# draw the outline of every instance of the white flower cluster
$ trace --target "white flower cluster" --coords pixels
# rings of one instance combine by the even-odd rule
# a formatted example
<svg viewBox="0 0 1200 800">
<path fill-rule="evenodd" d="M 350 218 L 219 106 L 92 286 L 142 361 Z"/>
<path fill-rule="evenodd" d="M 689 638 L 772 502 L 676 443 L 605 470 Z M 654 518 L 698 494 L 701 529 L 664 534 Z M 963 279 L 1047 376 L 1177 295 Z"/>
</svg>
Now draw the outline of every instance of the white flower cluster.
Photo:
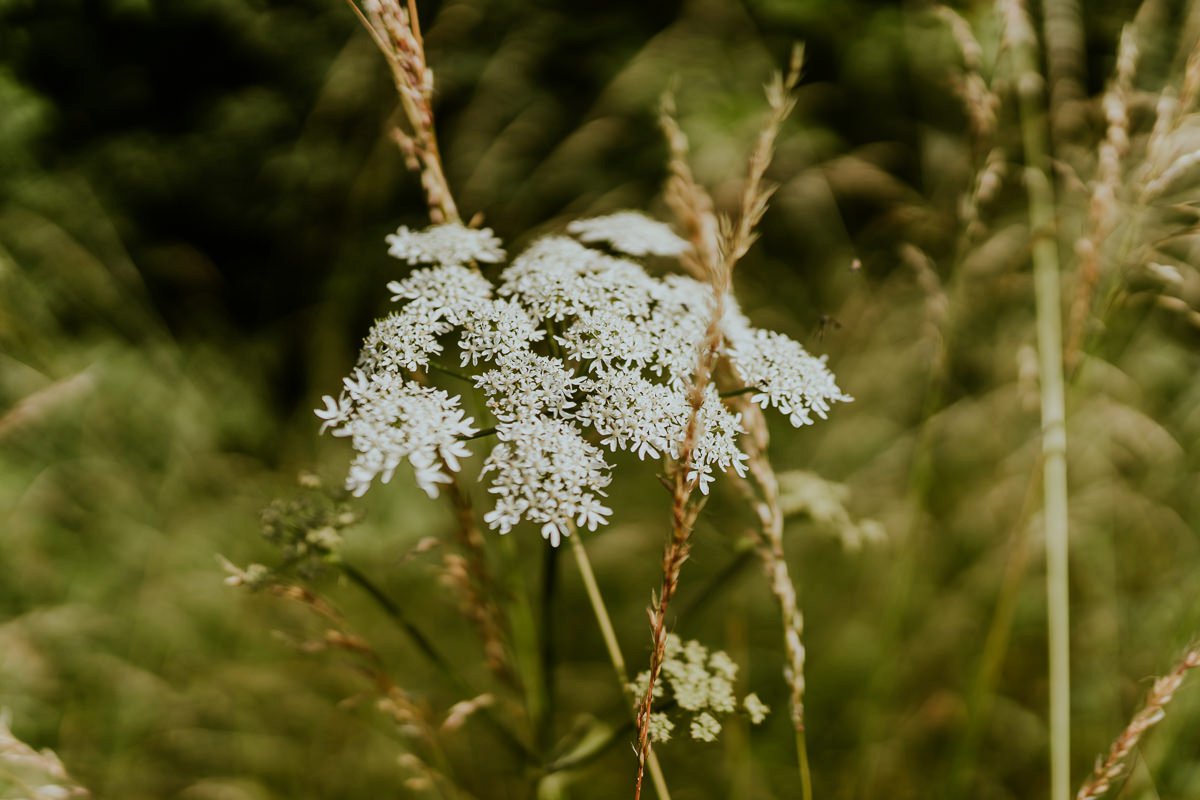
<svg viewBox="0 0 1200 800">
<path fill-rule="evenodd" d="M 593 531 L 606 521 L 611 511 L 599 501 L 610 481 L 609 468 L 600 450 L 585 440 L 576 426 L 565 420 L 531 415 L 499 427 L 498 434 L 501 441 L 487 458 L 481 474 L 496 473 L 489 491 L 496 496 L 496 505 L 484 518 L 488 525 L 505 534 L 523 518 L 541 525 L 542 535 L 555 547 L 570 533 L 573 521 Z"/>
<path fill-rule="evenodd" d="M 825 420 L 832 402 L 853 400 L 839 389 L 824 357 L 813 357 L 798 343 L 778 333 L 760 330 L 748 330 L 734 338 L 731 359 L 739 376 L 748 385 L 760 389 L 751 399 L 764 408 L 771 406 L 786 414 L 793 425 L 798 427 L 813 423 L 810 412 Z"/>
<path fill-rule="evenodd" d="M 689 732 L 693 739 L 709 742 L 715 741 L 722 728 L 719 718 L 735 712 L 739 706 L 734 689 L 739 666 L 723 651 L 711 652 L 698 641 L 683 641 L 675 634 L 668 634 L 660 680 L 655 683 L 654 698 L 666 698 L 668 687 L 677 707 L 691 714 Z M 667 741 L 675 726 L 665 712 L 652 712 L 650 720 L 650 735 L 655 742 Z M 753 724 L 760 724 L 770 709 L 755 695 L 750 693 L 741 702 Z M 649 679 L 649 671 L 638 674 L 635 681 L 629 685 L 630 694 L 637 700 L 644 697 Z"/>
<path fill-rule="evenodd" d="M 476 371 L 467 378 L 483 395 L 499 440 L 482 467 L 496 503 L 484 520 L 503 534 L 523 520 L 533 522 L 555 546 L 578 525 L 594 530 L 612 513 L 602 502 L 610 477 L 603 449 L 631 451 L 640 458 L 678 458 L 691 411 L 686 394 L 715 303 L 710 287 L 685 276 L 651 277 L 638 262 L 600 252 L 561 235 L 541 238 L 500 272 L 496 289 L 471 264 L 502 261 L 505 253 L 492 233 L 451 223 L 416 232 L 403 228 L 388 238 L 390 253 L 411 263 L 432 263 L 387 286 L 399 308 L 376 323 L 364 341 L 357 369 L 339 398 L 327 397 L 317 414 L 336 435 L 350 438 L 357 454 L 347 479 L 347 488 L 360 496 L 376 478 L 386 482 L 405 459 L 414 467 L 419 485 L 432 496 L 469 453 L 464 442 L 479 432 L 454 395 L 424 385 L 421 373 L 440 366 L 436 359 L 457 346 L 459 366 Z M 720 354 L 732 361 L 736 374 L 755 390 L 754 402 L 779 408 L 796 425 L 811 423 L 810 412 L 824 417 L 831 403 L 848 400 L 823 362 L 783 335 L 755 330 L 727 297 Z M 719 471 L 745 472 L 746 456 L 738 449 L 742 421 L 709 385 L 698 418 L 698 430 L 688 477 L 705 493 Z M 679 254 L 687 245 L 662 224 L 631 212 L 571 224 L 569 230 L 585 241 L 608 241 L 615 250 L 635 254 Z"/>
<path fill-rule="evenodd" d="M 571 222 L 567 230 L 585 242 L 605 242 L 621 253 L 636 256 L 654 255 L 663 256 L 680 256 L 691 246 L 667 226 L 638 212 L 624 211 L 610 215 Z"/>
<path fill-rule="evenodd" d="M 412 265 L 430 263 L 451 266 L 462 266 L 473 262 L 496 263 L 503 261 L 506 255 L 499 240 L 490 229 L 473 229 L 456 222 L 432 226 L 424 231 L 414 231 L 404 226 L 386 237 L 389 254 Z"/>
<path fill-rule="evenodd" d="M 357 455 L 351 466 L 346 482 L 347 488 L 356 496 L 363 495 L 377 476 L 384 484 L 390 480 L 396 468 L 406 459 L 414 468 L 418 485 L 431 497 L 438 496 L 437 484 L 451 481 L 447 471 L 459 471 L 460 459 L 471 455 L 462 440 L 478 432 L 459 406 L 460 399 L 441 390 L 406 381 L 394 372 L 380 371 L 368 375 L 358 368 L 353 377 L 344 379 L 345 390 L 338 401 L 325 397 L 326 408 L 316 412 L 325 422 L 321 429 L 332 427 L 334 436 L 350 438 Z"/>
</svg>

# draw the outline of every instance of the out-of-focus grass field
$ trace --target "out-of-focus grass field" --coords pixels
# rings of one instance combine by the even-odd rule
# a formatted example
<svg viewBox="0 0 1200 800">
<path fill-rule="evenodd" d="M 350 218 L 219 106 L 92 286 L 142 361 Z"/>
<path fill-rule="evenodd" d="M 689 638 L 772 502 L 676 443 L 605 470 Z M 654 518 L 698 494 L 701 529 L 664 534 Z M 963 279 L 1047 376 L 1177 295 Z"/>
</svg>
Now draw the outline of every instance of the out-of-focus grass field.
<svg viewBox="0 0 1200 800">
<path fill-rule="evenodd" d="M 383 236 L 399 224 L 422 225 L 421 194 L 384 131 L 395 102 L 383 64 L 342 3 L 233 0 L 3 0 L 0 14 L 0 700 L 21 739 L 53 750 L 97 798 L 404 798 L 403 736 L 375 709 L 364 680 L 345 656 L 299 652 L 313 620 L 279 599 L 227 589 L 217 553 L 242 563 L 273 558 L 259 534 L 258 512 L 275 498 L 298 495 L 296 475 L 310 470 L 336 486 L 349 458 L 343 441 L 319 438 L 311 410 L 351 366 L 359 337 L 388 301 L 383 286 L 407 268 L 386 256 Z M 879 522 L 884 539 L 856 543 L 853 528 L 801 512 L 789 519 L 786 540 L 806 619 L 808 738 L 818 798 L 1028 798 L 1046 793 L 1045 597 L 1041 554 L 1038 399 L 1027 225 L 1015 176 L 985 211 L 983 233 L 962 253 L 957 208 L 978 159 L 951 83 L 961 64 L 945 28 L 918 6 L 769 0 L 587 5 L 460 0 L 421 7 L 438 88 L 443 152 L 460 207 L 482 213 L 511 249 L 590 211 L 661 207 L 665 154 L 654 120 L 659 94 L 673 79 L 698 174 L 719 202 L 732 200 L 763 108 L 760 86 L 795 38 L 808 42 L 807 75 L 770 175 L 780 183 L 761 242 L 739 268 L 736 290 L 749 317 L 823 352 L 855 402 L 801 431 L 773 417 L 775 468 L 844 484 L 848 518 Z M 1074 773 L 1081 778 L 1200 626 L 1200 337 L 1187 316 L 1155 305 L 1153 287 L 1133 285 L 1094 326 L 1069 392 Z M 737 556 L 736 540 L 754 521 L 726 487 L 702 517 L 679 599 L 678 633 L 728 650 L 775 713 L 761 729 L 733 723 L 718 745 L 677 740 L 658 749 L 675 797 L 798 797 L 775 606 L 751 562 L 705 598 L 701 592 Z M 402 558 L 419 538 L 448 532 L 452 513 L 401 478 L 357 502 L 364 520 L 348 532 L 344 557 L 382 584 L 478 686 L 487 683 L 476 643 L 429 560 Z M 639 670 L 647 657 L 646 602 L 656 585 L 669 504 L 655 482 L 617 472 L 612 526 L 587 540 L 625 652 Z M 621 702 L 574 567 L 565 558 L 557 607 L 559 731 L 590 717 L 622 720 Z M 1200 795 L 1200 689 L 1189 687 L 1139 751 L 1121 798 L 1182 798 Z M 464 698 L 413 652 L 363 596 L 327 577 L 321 588 L 380 650 L 395 681 L 441 709 Z M 522 777 L 483 728 L 468 724 L 449 745 L 476 797 L 515 797 Z M 1086 8 L 1088 89 L 1102 91 L 1130 2 L 1104 2 Z M 569 798 L 624 796 L 635 760 L 622 742 L 566 788 Z M 1141 18 L 1161 32 L 1162 49 L 1144 54 L 1149 89 L 1168 71 L 1179 11 L 1151 3 Z M 488 540 L 496 561 L 537 587 L 543 541 L 522 529 L 513 553 Z M 965 10 L 988 43 L 996 23 L 982 7 Z M 1104 129 L 1090 112 L 1075 157 Z M 1082 199 L 1066 194 L 1063 219 L 1079 219 Z M 1189 272 L 1181 292 L 1194 306 L 1200 282 Z M 789 499 L 800 505 L 803 476 L 791 476 Z"/>
</svg>

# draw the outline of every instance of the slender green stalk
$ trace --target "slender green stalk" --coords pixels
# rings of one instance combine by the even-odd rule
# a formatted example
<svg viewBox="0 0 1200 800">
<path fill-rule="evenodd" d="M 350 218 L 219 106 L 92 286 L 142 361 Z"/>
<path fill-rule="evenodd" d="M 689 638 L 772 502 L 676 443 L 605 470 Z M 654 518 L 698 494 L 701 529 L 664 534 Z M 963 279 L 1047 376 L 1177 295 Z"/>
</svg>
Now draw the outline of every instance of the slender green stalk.
<svg viewBox="0 0 1200 800">
<path fill-rule="evenodd" d="M 1036 67 L 1036 38 L 1019 5 L 1010 13 L 1010 37 L 1013 42 L 1020 117 L 1025 160 L 1024 177 L 1028 196 L 1036 302 L 1042 421 L 1043 477 L 1049 652 L 1051 800 L 1069 800 L 1071 792 L 1070 767 L 1070 705 L 1067 448 L 1062 336 L 1060 272 L 1053 186 L 1047 174 L 1047 123 L 1043 100 L 1043 82 Z"/>
<path fill-rule="evenodd" d="M 449 661 L 438 652 L 429 639 L 409 620 L 392 600 L 362 572 L 352 565 L 339 561 L 337 566 L 344 576 L 370 596 L 391 620 L 404 631 L 417 647 L 434 665 L 452 675 Z"/>
<path fill-rule="evenodd" d="M 629 681 L 626 663 L 623 657 L 617 637 L 585 549 L 578 535 L 568 536 L 583 583 L 621 689 L 622 695 L 626 695 Z M 656 792 L 660 800 L 670 800 L 670 796 L 661 767 L 652 748 L 647 755 L 647 766 Z"/>
<path fill-rule="evenodd" d="M 340 561 L 336 566 L 349 580 L 365 592 L 412 640 L 422 654 L 447 677 L 460 693 L 468 697 L 478 696 L 479 692 L 469 685 L 457 672 L 446 657 L 436 650 L 428 638 L 406 617 L 394 601 L 357 568 Z M 482 708 L 480 712 L 481 718 L 506 744 L 530 763 L 538 760 L 530 749 L 486 708 Z"/>
<path fill-rule="evenodd" d="M 545 682 L 541 673 L 542 662 L 539 650 L 536 626 L 528 589 L 521 570 L 518 566 L 518 553 L 515 539 L 506 536 L 501 538 L 509 561 L 508 567 L 504 572 L 507 592 L 513 601 L 509 617 L 512 630 L 512 642 L 526 697 L 526 710 L 534 727 L 543 719 L 546 711 Z"/>
<path fill-rule="evenodd" d="M 553 728 L 555 689 L 555 655 L 554 612 L 558 580 L 558 547 L 544 547 L 542 589 L 540 600 L 540 667 L 545 702 L 541 717 L 537 722 L 537 739 L 544 750 L 550 744 Z"/>
<path fill-rule="evenodd" d="M 471 377 L 460 372 L 454 369 L 440 364 L 431 360 L 427 365 L 430 370 L 435 371 L 464 382 L 474 385 L 474 381 Z"/>
<path fill-rule="evenodd" d="M 802 728 L 796 732 L 794 739 L 797 755 L 801 780 L 802 800 L 812 800 L 813 796 L 811 770 L 806 742 L 806 730 Z"/>
</svg>

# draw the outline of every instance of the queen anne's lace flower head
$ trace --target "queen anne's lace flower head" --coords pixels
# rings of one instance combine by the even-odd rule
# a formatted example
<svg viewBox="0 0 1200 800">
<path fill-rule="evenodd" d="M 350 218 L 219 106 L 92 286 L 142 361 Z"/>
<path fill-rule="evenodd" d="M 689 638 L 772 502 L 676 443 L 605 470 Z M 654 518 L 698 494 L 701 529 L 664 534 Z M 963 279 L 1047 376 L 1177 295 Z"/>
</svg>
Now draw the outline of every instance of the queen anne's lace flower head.
<svg viewBox="0 0 1200 800">
<path fill-rule="evenodd" d="M 609 367 L 618 362 L 627 368 L 633 366 L 644 367 L 655 355 L 655 344 L 645 327 L 644 321 L 605 308 L 590 311 L 582 311 L 556 340 L 570 359 L 587 363 L 589 370 Z"/>
<path fill-rule="evenodd" d="M 565 237 L 551 236 L 540 239 L 502 272 L 499 293 L 503 296 L 511 296 L 537 318 L 557 321 L 589 311 L 604 310 L 633 317 L 643 317 L 651 305 L 651 291 L 656 282 L 637 263 L 607 256 Z"/>
<path fill-rule="evenodd" d="M 430 356 L 443 352 L 438 338 L 452 330 L 453 326 L 448 323 L 430 306 L 414 303 L 377 321 L 372 327 L 363 343 L 359 357 L 358 368 L 367 373 L 383 372 L 396 373 L 402 369 L 413 371 L 428 365 Z"/>
<path fill-rule="evenodd" d="M 699 415 L 699 428 L 701 434 L 693 452 L 692 469 L 687 480 L 699 480 L 699 487 L 702 493 L 707 494 L 709 485 L 715 479 L 714 467 L 723 471 L 732 470 L 738 475 L 744 477 L 746 473 L 745 463 L 749 458 L 738 448 L 738 438 L 743 432 L 740 415 L 730 411 L 721 400 L 715 387 L 709 384 Z"/>
<path fill-rule="evenodd" d="M 689 243 L 677 235 L 665 224 L 636 211 L 622 211 L 610 215 L 575 221 L 568 225 L 568 231 L 586 242 L 602 242 L 610 244 L 617 251 L 635 256 L 655 255 L 662 256 L 679 256 L 690 248 Z"/>
<path fill-rule="evenodd" d="M 474 365 L 481 361 L 496 361 L 511 360 L 529 352 L 530 345 L 545 338 L 545 331 L 538 327 L 538 322 L 516 303 L 508 300 L 497 300 L 479 304 L 474 313 L 463 320 L 459 342 L 462 366 Z"/>
<path fill-rule="evenodd" d="M 612 514 L 601 500 L 610 478 L 604 450 L 627 450 L 640 458 L 679 458 L 692 412 L 687 393 L 714 310 L 714 294 L 708 285 L 681 275 L 652 278 L 639 263 L 594 250 L 567 236 L 542 237 L 500 272 L 497 288 L 469 264 L 503 260 L 504 252 L 491 232 L 449 223 L 418 232 L 402 228 L 388 239 L 391 253 L 412 263 L 433 263 L 387 285 L 399 308 L 375 323 L 364 342 L 356 371 L 338 398 L 324 397 L 323 428 L 350 439 L 356 452 L 346 486 L 359 496 L 378 478 L 385 483 L 404 460 L 415 469 L 419 486 L 433 496 L 469 453 L 464 441 L 478 432 L 455 395 L 423 385 L 421 370 L 453 371 L 436 360 L 454 351 L 494 417 L 499 441 L 482 467 L 496 504 L 484 521 L 503 534 L 522 521 L 532 522 L 555 545 L 577 525 L 594 530 Z M 779 408 L 797 426 L 825 416 L 833 402 L 847 401 L 824 362 L 787 337 L 753 329 L 731 296 L 725 298 L 719 349 L 760 405 Z M 709 384 L 698 412 L 686 477 L 706 493 L 720 471 L 745 475 L 747 456 L 738 448 L 743 422 Z M 575 223 L 569 229 L 585 241 L 605 241 L 630 254 L 671 254 L 684 244 L 667 227 L 639 215 L 622 214 Z M 732 711 L 733 666 L 714 655 L 703 706 L 715 713 Z M 680 706 L 694 705 L 684 688 Z"/>
<path fill-rule="evenodd" d="M 634 371 L 613 369 L 602 372 L 587 383 L 588 393 L 575 417 L 582 423 L 591 426 L 601 437 L 601 443 L 612 450 L 629 450 L 641 458 L 657 458 L 672 451 L 680 439 L 687 419 L 688 408 L 684 394 L 665 385 L 653 383 Z"/>
<path fill-rule="evenodd" d="M 463 266 L 472 262 L 497 263 L 504 260 L 505 254 L 500 241 L 489 228 L 473 229 L 458 223 L 448 223 L 433 226 L 421 231 L 415 231 L 403 226 L 385 238 L 389 246 L 389 254 L 412 265 L 423 264 L 437 264 L 445 266 Z"/>
<path fill-rule="evenodd" d="M 699 344 L 703 341 L 707 327 L 712 315 L 713 295 L 710 287 L 686 276 L 668 275 L 654 287 L 655 307 L 643 326 L 653 345 L 654 350 L 650 365 L 653 370 L 678 386 L 683 386 L 692 376 L 696 368 Z"/>
</svg>

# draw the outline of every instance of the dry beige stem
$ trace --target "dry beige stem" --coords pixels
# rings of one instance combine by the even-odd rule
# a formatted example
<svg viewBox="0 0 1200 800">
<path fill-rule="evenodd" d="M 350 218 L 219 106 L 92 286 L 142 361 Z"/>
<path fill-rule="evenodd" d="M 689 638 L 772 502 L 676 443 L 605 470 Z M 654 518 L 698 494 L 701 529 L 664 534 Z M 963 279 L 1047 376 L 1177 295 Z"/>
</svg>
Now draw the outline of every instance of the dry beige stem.
<svg viewBox="0 0 1200 800">
<path fill-rule="evenodd" d="M 1146 703 L 1112 744 L 1107 756 L 1102 762 L 1099 758 L 1092 774 L 1079 790 L 1075 800 L 1096 800 L 1108 792 L 1114 782 L 1124 774 L 1126 760 L 1144 734 L 1164 718 L 1166 707 L 1171 701 L 1188 673 L 1193 669 L 1200 668 L 1200 643 L 1190 649 L 1170 673 L 1156 680 L 1147 696 Z"/>
<path fill-rule="evenodd" d="M 1097 171 L 1089 201 L 1087 233 L 1075 244 L 1078 263 L 1076 288 L 1070 311 L 1065 359 L 1067 371 L 1073 371 L 1080 356 L 1087 320 L 1101 272 L 1101 251 L 1120 220 L 1118 193 L 1122 187 L 1123 162 L 1130 149 L 1129 128 L 1129 110 L 1134 89 L 1133 82 L 1138 56 L 1135 30 L 1131 24 L 1123 30 L 1119 46 L 1116 71 L 1111 84 L 1102 101 L 1103 109 L 1107 122 L 1107 135 L 1099 146 Z"/>
<path fill-rule="evenodd" d="M 739 480 L 738 485 L 760 521 L 757 548 L 772 593 L 780 609 L 787 663 L 783 674 L 790 690 L 791 721 L 798 736 L 802 736 L 804 731 L 805 651 L 803 640 L 804 620 L 798 601 L 794 583 L 790 576 L 783 548 L 783 533 L 784 517 L 781 505 L 778 479 L 767 455 L 769 435 L 764 414 L 760 408 L 743 396 L 738 396 L 738 406 L 747 432 L 742 445 L 749 458 L 748 468 L 754 484 L 747 480 Z"/>
<path fill-rule="evenodd" d="M 991 89 L 983 75 L 982 47 L 975 36 L 969 23 L 957 12 L 946 6 L 938 5 L 933 12 L 945 22 L 960 51 L 963 61 L 963 71 L 955 82 L 954 89 L 963 102 L 976 142 L 990 142 L 995 131 L 1000 99 Z"/>
<path fill-rule="evenodd" d="M 736 221 L 715 215 L 710 195 L 695 182 L 687 162 L 688 142 L 673 116 L 673 104 L 669 96 L 664 99 L 660 120 L 670 149 L 669 174 L 665 195 L 682 229 L 686 231 L 693 249 L 683 260 L 688 269 L 708 282 L 713 291 L 712 315 L 697 354 L 697 364 L 686 393 L 690 410 L 678 456 L 669 477 L 672 494 L 672 528 L 662 561 L 663 579 L 659 593 L 648 610 L 652 633 L 652 650 L 647 688 L 638 710 L 638 766 L 634 800 L 640 799 L 647 755 L 650 749 L 649 730 L 654 691 L 665 656 L 667 610 L 678 589 L 681 570 L 690 553 L 690 537 L 703 501 L 691 501 L 699 478 L 688 478 L 700 433 L 700 414 L 707 388 L 712 381 L 723 336 L 722 324 L 733 268 L 758 238 L 755 229 L 766 210 L 774 188 L 764 185 L 764 175 L 773 155 L 778 131 L 795 104 L 792 92 L 798 82 L 803 50 L 794 48 L 786 77 L 778 73 L 765 89 L 771 113 L 749 159 L 747 179 Z"/>
<path fill-rule="evenodd" d="M 433 74 L 427 65 L 416 10 L 412 5 L 402 6 L 399 0 L 347 0 L 385 58 L 390 68 L 408 130 L 397 126 L 390 132 L 404 156 L 409 168 L 419 173 L 433 223 L 462 221 L 446 179 L 436 138 L 432 104 Z"/>
<path fill-rule="evenodd" d="M 426 62 L 419 21 L 415 7 L 410 1 L 405 7 L 397 0 L 347 0 L 385 58 L 391 71 L 409 131 L 396 127 L 392 133 L 410 168 L 420 174 L 432 223 L 459 222 L 461 218 L 446 180 L 436 137 L 432 101 L 434 77 Z M 447 491 L 455 512 L 459 545 L 466 554 L 462 579 L 451 581 L 460 589 L 463 613 L 476 628 L 483 643 L 486 663 L 498 677 L 514 686 L 517 681 L 504 646 L 503 617 L 495 601 L 494 581 L 487 563 L 483 538 L 477 526 L 469 498 L 452 470 L 444 469 L 445 474 L 453 476 Z"/>
</svg>

